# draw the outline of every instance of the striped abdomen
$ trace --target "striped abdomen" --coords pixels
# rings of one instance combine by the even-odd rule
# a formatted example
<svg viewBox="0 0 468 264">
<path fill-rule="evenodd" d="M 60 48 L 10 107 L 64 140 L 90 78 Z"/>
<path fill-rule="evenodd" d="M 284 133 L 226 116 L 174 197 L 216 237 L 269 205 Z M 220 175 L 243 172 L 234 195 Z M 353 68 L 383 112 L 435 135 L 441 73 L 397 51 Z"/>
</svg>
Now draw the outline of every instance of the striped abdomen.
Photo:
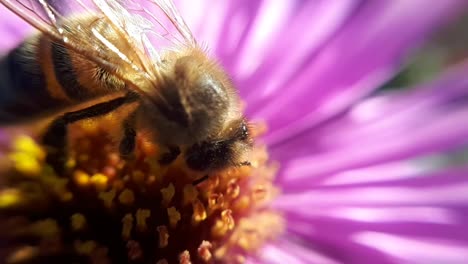
<svg viewBox="0 0 468 264">
<path fill-rule="evenodd" d="M 69 50 L 60 44 L 50 41 L 46 36 L 41 35 L 28 39 L 0 60 L 0 124 L 12 123 L 52 113 L 64 108 L 114 91 L 118 91 L 124 88 L 124 83 L 81 55 Z"/>
</svg>

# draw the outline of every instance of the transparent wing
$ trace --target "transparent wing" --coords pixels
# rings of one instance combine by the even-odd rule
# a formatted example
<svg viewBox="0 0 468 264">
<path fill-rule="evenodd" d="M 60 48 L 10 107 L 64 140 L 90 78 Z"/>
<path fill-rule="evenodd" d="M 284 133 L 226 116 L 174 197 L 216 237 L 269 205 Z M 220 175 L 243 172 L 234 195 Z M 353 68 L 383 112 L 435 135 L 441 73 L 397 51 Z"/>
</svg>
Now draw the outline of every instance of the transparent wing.
<svg viewBox="0 0 468 264">
<path fill-rule="evenodd" d="M 133 88 L 141 91 L 141 87 L 148 87 L 139 83 L 147 81 L 154 81 L 157 77 L 157 71 L 158 65 L 161 61 L 159 54 L 164 46 L 179 45 L 194 46 L 196 42 L 187 26 L 171 1 L 144 0 L 7 0 L 0 0 L 1 3 L 54 40 L 81 54 L 130 83 Z"/>
</svg>

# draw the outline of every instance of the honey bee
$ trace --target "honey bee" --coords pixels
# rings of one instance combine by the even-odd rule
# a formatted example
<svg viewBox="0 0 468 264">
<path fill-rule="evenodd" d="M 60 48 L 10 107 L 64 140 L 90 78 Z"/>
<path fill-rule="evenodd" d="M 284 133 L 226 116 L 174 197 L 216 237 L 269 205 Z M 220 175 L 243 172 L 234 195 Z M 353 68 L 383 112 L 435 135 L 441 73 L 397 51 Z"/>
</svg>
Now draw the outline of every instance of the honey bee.
<svg viewBox="0 0 468 264">
<path fill-rule="evenodd" d="M 136 132 L 140 129 L 150 130 L 152 139 L 166 150 L 159 158 L 160 164 L 170 164 L 181 154 L 190 169 L 207 174 L 232 166 L 250 165 L 245 156 L 252 144 L 249 125 L 240 108 L 240 99 L 230 79 L 220 66 L 201 48 L 172 2 L 167 0 L 77 0 L 63 1 L 29 0 L 0 0 L 1 3 L 40 31 L 38 35 L 29 38 L 3 58 L 0 63 L 2 78 L 0 85 L 0 122 L 8 124 L 27 118 L 32 118 L 47 114 L 59 113 L 47 128 L 42 141 L 50 150 L 46 160 L 57 170 L 62 170 L 66 156 L 67 126 L 78 121 L 101 116 L 127 105 L 136 105 L 122 119 L 123 136 L 119 144 L 119 152 L 126 157 L 134 151 Z M 67 107 L 105 97 L 105 100 L 77 110 L 64 112 Z M 170 44 L 158 48 L 158 42 Z"/>
</svg>

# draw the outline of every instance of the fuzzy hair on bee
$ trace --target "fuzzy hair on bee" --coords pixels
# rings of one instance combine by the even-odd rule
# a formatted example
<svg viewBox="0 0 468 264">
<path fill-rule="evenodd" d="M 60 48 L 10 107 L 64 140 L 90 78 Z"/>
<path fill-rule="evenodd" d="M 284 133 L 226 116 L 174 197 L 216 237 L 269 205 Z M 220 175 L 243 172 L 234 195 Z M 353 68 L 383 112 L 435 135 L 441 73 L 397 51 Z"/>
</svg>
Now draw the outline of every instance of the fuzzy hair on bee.
<svg viewBox="0 0 468 264">
<path fill-rule="evenodd" d="M 118 0 L 83 0 L 61 1 L 31 0 L 0 0 L 2 4 L 40 31 L 29 38 L 1 59 L 0 66 L 3 82 L 0 86 L 0 124 L 7 124 L 48 115 L 56 116 L 44 133 L 43 142 L 49 149 L 47 160 L 58 171 L 62 171 L 67 155 L 67 128 L 71 123 L 104 115 L 128 105 L 134 105 L 122 121 L 123 136 L 119 144 L 119 150 L 122 156 L 128 156 L 134 151 L 136 133 L 141 129 L 151 132 L 151 138 L 165 150 L 159 159 L 160 164 L 167 165 L 181 155 L 190 169 L 207 174 L 233 166 L 249 165 L 247 155 L 252 145 L 249 125 L 241 110 L 239 96 L 227 74 L 199 45 L 171 0 Z M 89 100 L 97 103 L 77 110 L 67 111 L 69 107 L 79 105 Z"/>
</svg>

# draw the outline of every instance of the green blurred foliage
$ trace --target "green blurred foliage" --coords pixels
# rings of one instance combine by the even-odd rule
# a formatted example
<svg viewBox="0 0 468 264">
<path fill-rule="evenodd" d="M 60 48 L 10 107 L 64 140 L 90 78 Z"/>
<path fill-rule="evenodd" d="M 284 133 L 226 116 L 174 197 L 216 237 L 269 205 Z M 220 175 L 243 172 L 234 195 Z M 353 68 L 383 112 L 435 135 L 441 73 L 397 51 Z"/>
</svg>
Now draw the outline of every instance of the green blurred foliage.
<svg viewBox="0 0 468 264">
<path fill-rule="evenodd" d="M 464 59 L 468 59 L 468 12 L 460 17 L 455 19 L 450 23 L 438 32 L 426 43 L 413 54 L 408 61 L 408 64 L 404 67 L 400 73 L 383 86 L 381 90 L 385 90 L 402 89 L 407 88 L 415 84 L 427 81 L 433 78 L 439 73 L 451 65 L 456 64 Z"/>
</svg>

